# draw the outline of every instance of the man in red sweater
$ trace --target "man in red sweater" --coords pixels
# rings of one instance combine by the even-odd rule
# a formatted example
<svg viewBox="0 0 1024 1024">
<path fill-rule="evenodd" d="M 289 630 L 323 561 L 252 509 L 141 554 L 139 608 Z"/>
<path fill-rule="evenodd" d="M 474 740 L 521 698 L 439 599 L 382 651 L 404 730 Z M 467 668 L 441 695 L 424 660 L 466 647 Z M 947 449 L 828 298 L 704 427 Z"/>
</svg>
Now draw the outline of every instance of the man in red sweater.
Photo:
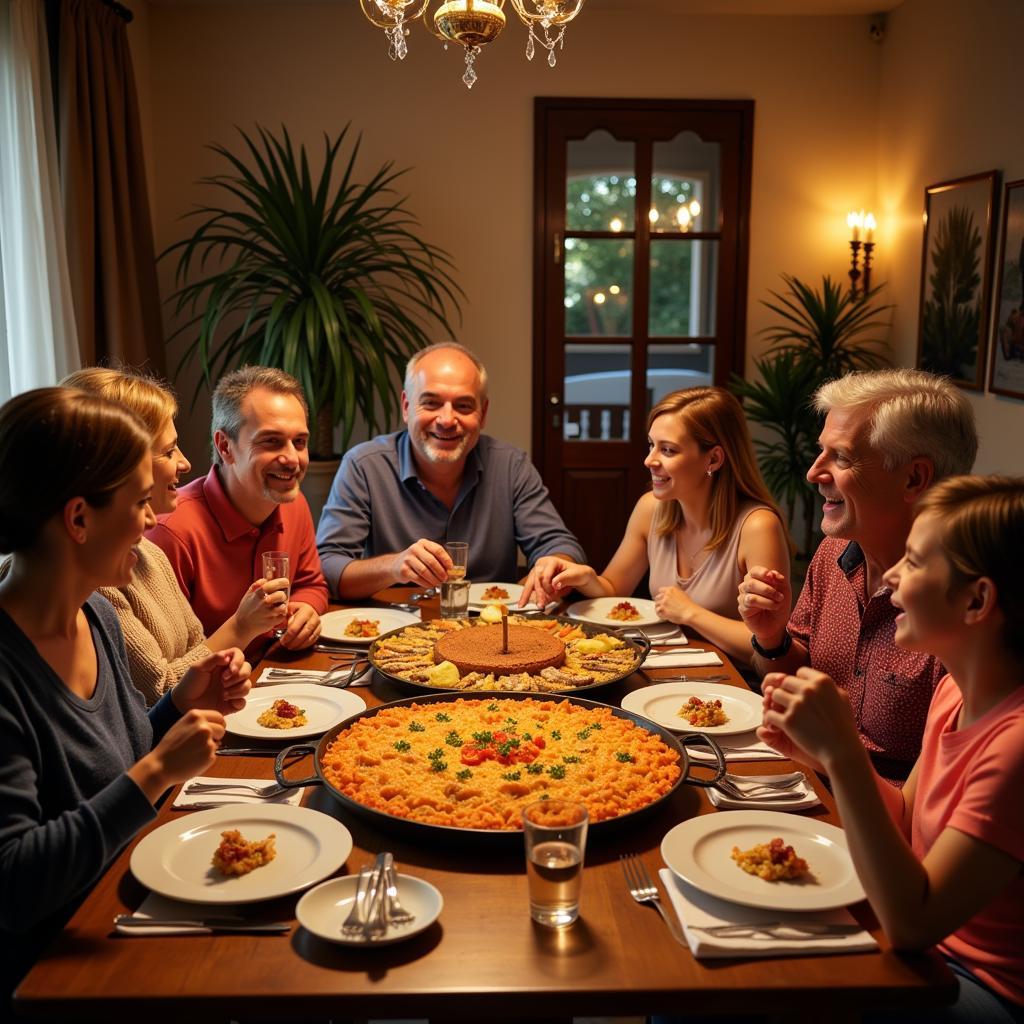
<svg viewBox="0 0 1024 1024">
<path fill-rule="evenodd" d="M 310 510 L 298 487 L 308 466 L 308 411 L 300 383 L 288 374 L 266 367 L 245 367 L 223 377 L 214 391 L 212 428 L 214 464 L 206 477 L 189 482 L 180 492 L 176 510 L 162 517 L 146 536 L 165 551 L 182 589 L 209 636 L 233 613 L 246 589 L 263 575 L 262 554 L 266 551 L 284 551 L 289 554 L 291 587 L 286 628 L 279 642 L 287 648 L 302 649 L 314 643 L 320 632 L 320 614 L 327 609 L 328 593 L 318 556 Z"/>
</svg>

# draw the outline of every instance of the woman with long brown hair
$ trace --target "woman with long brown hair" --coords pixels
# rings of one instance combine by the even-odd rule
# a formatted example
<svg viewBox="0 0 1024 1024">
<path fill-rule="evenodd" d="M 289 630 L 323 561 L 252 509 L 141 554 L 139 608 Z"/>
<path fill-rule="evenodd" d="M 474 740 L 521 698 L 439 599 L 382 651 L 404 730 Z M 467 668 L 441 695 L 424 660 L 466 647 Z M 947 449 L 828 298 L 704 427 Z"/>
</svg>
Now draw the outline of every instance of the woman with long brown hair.
<svg viewBox="0 0 1024 1024">
<path fill-rule="evenodd" d="M 737 659 L 750 660 L 750 632 L 740 619 L 737 606 L 738 585 L 750 565 L 763 565 L 789 576 L 789 545 L 779 512 L 759 473 L 742 407 L 732 394 L 719 387 L 699 387 L 672 392 L 653 407 L 648 418 L 648 455 L 644 463 L 651 473 L 652 489 L 640 499 L 630 517 L 623 540 L 604 572 L 599 574 L 591 567 L 555 558 L 539 559 L 520 601 L 557 599 L 573 588 L 590 597 L 630 595 L 649 569 L 651 594 L 661 617 L 696 631 Z"/>
</svg>

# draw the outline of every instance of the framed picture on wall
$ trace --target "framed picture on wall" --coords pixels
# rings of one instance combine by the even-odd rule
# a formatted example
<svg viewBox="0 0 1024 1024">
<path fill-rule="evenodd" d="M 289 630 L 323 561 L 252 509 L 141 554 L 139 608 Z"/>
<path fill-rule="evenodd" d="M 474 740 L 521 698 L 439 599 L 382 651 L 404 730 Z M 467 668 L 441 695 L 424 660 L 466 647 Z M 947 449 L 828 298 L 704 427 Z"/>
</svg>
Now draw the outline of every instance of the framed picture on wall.
<svg viewBox="0 0 1024 1024">
<path fill-rule="evenodd" d="M 998 172 L 991 171 L 929 186 L 925 192 L 925 214 L 917 364 L 920 368 L 952 377 L 962 387 L 981 390 L 983 383 L 989 317 L 994 239 L 992 228 Z"/>
<path fill-rule="evenodd" d="M 1006 183 L 1001 216 L 1001 245 L 996 265 L 996 295 L 991 360 L 988 385 L 991 392 L 1024 400 L 1024 179 Z"/>
</svg>

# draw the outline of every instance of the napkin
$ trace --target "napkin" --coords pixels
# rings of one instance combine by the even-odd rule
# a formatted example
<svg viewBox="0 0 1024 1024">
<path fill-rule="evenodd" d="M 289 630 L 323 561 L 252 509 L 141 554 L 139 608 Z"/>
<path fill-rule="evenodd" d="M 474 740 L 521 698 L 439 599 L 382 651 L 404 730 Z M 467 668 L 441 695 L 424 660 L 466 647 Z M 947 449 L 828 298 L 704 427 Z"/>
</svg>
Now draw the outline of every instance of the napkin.
<svg viewBox="0 0 1024 1024">
<path fill-rule="evenodd" d="M 252 684 L 257 687 L 271 686 L 289 682 L 287 676 L 311 677 L 319 679 L 326 675 L 331 670 L 297 669 L 275 666 L 275 673 L 285 672 L 288 676 L 280 675 L 275 678 L 269 678 L 262 675 Z M 349 684 L 347 688 L 372 685 L 372 665 L 359 675 Z"/>
<path fill-rule="evenodd" d="M 201 918 L 210 914 L 219 917 L 244 917 L 246 908 L 243 904 L 218 904 L 214 906 L 204 905 L 174 900 L 151 892 L 132 916 L 146 919 L 187 920 Z M 165 935 L 205 935 L 210 934 L 209 928 L 173 926 L 134 929 L 129 926 L 115 925 L 115 929 L 119 934 L 134 937 L 145 937 Z"/>
<path fill-rule="evenodd" d="M 777 810 L 785 812 L 802 810 L 818 805 L 820 801 L 812 786 L 806 782 L 802 782 L 786 792 L 800 794 L 799 798 L 780 799 L 778 793 L 765 793 L 755 796 L 748 796 L 741 799 L 725 793 L 713 787 L 706 790 L 709 800 L 714 806 L 724 809 L 748 809 L 752 807 Z M 759 781 L 777 779 L 779 776 L 730 776 L 731 780 L 743 789 L 745 781 L 755 785 Z M 694 749 L 690 748 L 691 755 Z"/>
<path fill-rule="evenodd" d="M 719 666 L 723 664 L 722 659 L 716 654 L 712 652 L 693 651 L 684 649 L 662 651 L 655 649 L 645 658 L 644 667 L 655 669 L 677 667 L 690 667 Z"/>
<path fill-rule="evenodd" d="M 181 788 L 172 805 L 172 810 L 185 810 L 200 805 L 205 808 L 215 805 L 242 804 L 283 804 L 300 805 L 305 788 L 292 789 L 273 797 L 265 798 L 241 789 L 228 792 L 188 792 L 189 786 L 194 782 L 236 783 L 272 786 L 274 779 L 241 779 L 201 776 L 188 780 Z"/>
<path fill-rule="evenodd" d="M 857 923 L 845 909 L 817 912 L 784 912 L 747 907 L 710 896 L 683 882 L 667 868 L 660 870 L 659 875 L 682 925 L 691 953 L 697 958 L 802 956 L 869 951 L 877 950 L 878 944 L 865 929 L 848 935 L 801 938 L 797 936 L 782 938 L 765 936 L 717 937 L 695 930 L 696 927 L 789 920 L 795 923 Z"/>
<path fill-rule="evenodd" d="M 728 736 L 713 736 L 723 751 L 727 762 L 783 759 L 783 755 L 758 739 L 755 731 Z M 715 762 L 714 754 L 709 750 L 701 747 L 689 746 L 687 750 L 691 758 L 703 762 Z"/>
</svg>

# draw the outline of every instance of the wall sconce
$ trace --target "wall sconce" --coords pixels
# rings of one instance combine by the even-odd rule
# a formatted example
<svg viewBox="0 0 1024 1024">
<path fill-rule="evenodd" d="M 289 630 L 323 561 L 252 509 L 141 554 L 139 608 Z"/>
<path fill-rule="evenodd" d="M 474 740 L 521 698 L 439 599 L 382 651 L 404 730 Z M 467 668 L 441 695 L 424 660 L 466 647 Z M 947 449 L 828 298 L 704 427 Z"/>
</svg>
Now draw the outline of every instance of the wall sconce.
<svg viewBox="0 0 1024 1024">
<path fill-rule="evenodd" d="M 851 211 L 847 216 L 847 224 L 851 231 L 850 245 L 851 253 L 851 267 L 849 275 L 851 281 L 850 292 L 855 299 L 858 294 L 858 282 L 861 282 L 860 293 L 863 297 L 870 289 L 871 263 L 874 246 L 874 234 L 876 223 L 873 213 L 861 211 Z M 863 248 L 863 271 L 860 266 L 860 252 Z"/>
</svg>

